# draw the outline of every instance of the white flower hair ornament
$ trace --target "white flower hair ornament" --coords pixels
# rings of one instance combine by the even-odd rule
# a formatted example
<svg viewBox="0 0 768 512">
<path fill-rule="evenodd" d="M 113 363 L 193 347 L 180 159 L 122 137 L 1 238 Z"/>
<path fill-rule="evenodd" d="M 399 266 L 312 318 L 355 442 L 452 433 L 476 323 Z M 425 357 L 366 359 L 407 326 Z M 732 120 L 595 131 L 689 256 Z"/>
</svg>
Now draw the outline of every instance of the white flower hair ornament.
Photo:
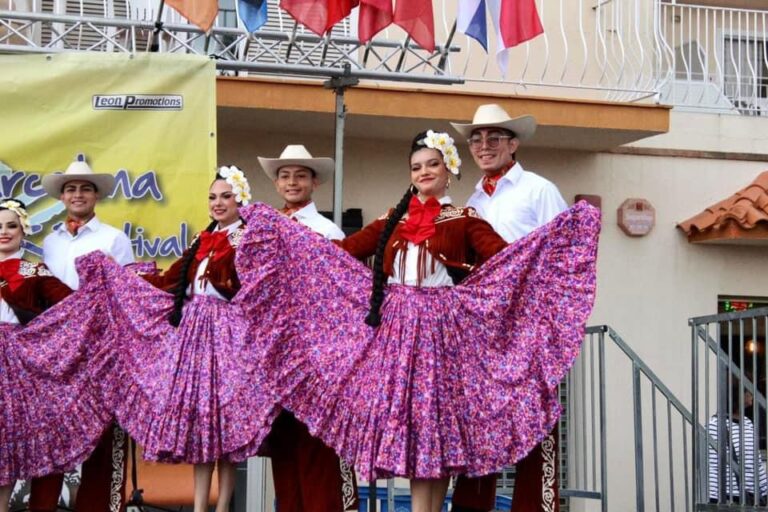
<svg viewBox="0 0 768 512">
<path fill-rule="evenodd" d="M 458 151 L 454 143 L 454 139 L 447 133 L 443 132 L 436 132 L 428 130 L 425 138 L 418 143 L 429 148 L 439 150 L 443 156 L 443 160 L 448 170 L 460 180 L 460 167 L 462 162 L 459 156 Z"/>
<path fill-rule="evenodd" d="M 13 200 L 8 200 L 0 203 L 0 208 L 12 211 L 18 216 L 24 235 L 27 235 L 31 233 L 31 226 L 28 212 L 20 202 Z"/>
<path fill-rule="evenodd" d="M 242 206 L 248 205 L 252 198 L 249 184 L 242 170 L 235 166 L 223 166 L 219 168 L 218 173 L 232 188 L 236 201 Z"/>
</svg>

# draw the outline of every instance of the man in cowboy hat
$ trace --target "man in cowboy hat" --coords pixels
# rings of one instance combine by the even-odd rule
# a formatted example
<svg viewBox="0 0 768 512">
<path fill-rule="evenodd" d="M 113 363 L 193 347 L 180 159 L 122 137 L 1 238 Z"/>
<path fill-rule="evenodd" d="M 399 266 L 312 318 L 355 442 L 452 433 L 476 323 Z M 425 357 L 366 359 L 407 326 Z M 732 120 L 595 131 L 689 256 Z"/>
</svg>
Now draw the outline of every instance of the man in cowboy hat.
<svg viewBox="0 0 768 512">
<path fill-rule="evenodd" d="M 287 145 L 279 158 L 258 157 L 260 164 L 269 178 L 274 182 L 277 192 L 285 202 L 282 212 L 320 234 L 329 239 L 343 239 L 345 235 L 342 230 L 331 221 L 319 213 L 312 199 L 312 195 L 319 185 L 327 181 L 333 174 L 335 165 L 333 159 L 325 157 L 314 158 L 303 145 Z"/>
<path fill-rule="evenodd" d="M 516 152 L 520 143 L 532 137 L 536 129 L 536 120 L 529 115 L 512 118 L 497 104 L 488 104 L 479 106 L 471 124 L 452 123 L 453 127 L 467 140 L 474 160 L 484 174 L 468 202 L 468 206 L 474 207 L 480 216 L 487 220 L 506 241 L 511 242 L 526 235 L 535 229 L 548 222 L 565 209 L 567 205 L 555 185 L 541 176 L 525 170 L 516 159 Z"/>
<path fill-rule="evenodd" d="M 517 240 L 546 223 L 566 209 L 567 205 L 555 185 L 541 176 L 525 170 L 517 160 L 516 153 L 520 143 L 531 138 L 536 130 L 536 120 L 528 115 L 511 118 L 503 108 L 496 104 L 485 104 L 478 107 L 471 124 L 450 123 L 468 142 L 474 161 L 484 174 L 468 202 L 508 243 Z M 514 512 L 552 510 L 558 509 L 556 470 L 554 463 L 557 448 L 556 435 L 552 434 L 516 465 L 516 477 L 512 508 Z M 496 474 L 480 478 L 458 478 L 452 500 L 454 512 L 487 511 L 495 508 Z M 551 470 L 552 478 L 544 478 Z"/>
<path fill-rule="evenodd" d="M 357 496 L 355 476 L 349 465 L 339 459 L 335 452 L 309 433 L 307 427 L 285 410 L 275 421 L 267 441 L 271 458 L 278 512 L 338 512 L 357 509 Z M 333 175 L 334 161 L 330 158 L 314 158 L 303 145 L 287 145 L 279 158 L 258 157 L 262 167 L 284 202 L 283 213 L 325 237 L 332 240 L 343 239 L 345 235 L 339 227 L 319 213 L 312 199 L 312 193 Z"/>
<path fill-rule="evenodd" d="M 64 173 L 45 175 L 42 180 L 43 188 L 49 196 L 59 198 L 65 206 L 68 218 L 43 240 L 43 260 L 54 275 L 73 289 L 79 288 L 79 280 L 75 265 L 75 258 L 99 249 L 122 265 L 134 263 L 134 258 L 130 241 L 122 231 L 99 221 L 95 214 L 95 207 L 98 201 L 108 196 L 114 187 L 115 179 L 111 174 L 95 174 L 86 161 L 84 155 L 79 154 Z M 124 448 L 113 441 L 113 428 L 108 428 L 94 451 L 82 467 L 82 484 L 78 491 L 75 509 L 79 512 L 105 512 L 109 510 L 111 495 L 114 451 L 121 462 Z M 63 475 L 50 475 L 33 481 L 29 507 L 31 511 L 56 511 Z"/>
<path fill-rule="evenodd" d="M 65 206 L 67 217 L 64 223 L 45 238 L 43 246 L 44 262 L 58 278 L 74 289 L 79 288 L 79 280 L 75 265 L 75 258 L 96 250 L 100 250 L 122 265 L 133 263 L 134 258 L 130 241 L 122 231 L 99 221 L 95 214 L 95 208 L 98 201 L 108 196 L 114 187 L 115 179 L 112 174 L 95 174 L 85 160 L 84 155 L 80 154 L 64 173 L 45 175 L 42 180 L 43 188 L 49 196 L 59 198 Z"/>
</svg>

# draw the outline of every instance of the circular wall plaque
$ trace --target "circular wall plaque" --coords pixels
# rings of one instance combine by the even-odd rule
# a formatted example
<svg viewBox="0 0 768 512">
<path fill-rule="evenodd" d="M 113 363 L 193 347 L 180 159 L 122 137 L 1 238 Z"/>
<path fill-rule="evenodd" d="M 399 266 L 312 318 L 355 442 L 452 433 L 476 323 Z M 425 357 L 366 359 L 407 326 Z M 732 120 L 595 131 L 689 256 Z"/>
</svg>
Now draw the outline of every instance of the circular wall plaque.
<svg viewBox="0 0 768 512">
<path fill-rule="evenodd" d="M 626 235 L 638 237 L 647 235 L 651 231 L 655 224 L 655 210 L 648 200 L 637 198 L 631 198 L 624 201 L 618 209 L 618 218 L 617 223 Z"/>
</svg>

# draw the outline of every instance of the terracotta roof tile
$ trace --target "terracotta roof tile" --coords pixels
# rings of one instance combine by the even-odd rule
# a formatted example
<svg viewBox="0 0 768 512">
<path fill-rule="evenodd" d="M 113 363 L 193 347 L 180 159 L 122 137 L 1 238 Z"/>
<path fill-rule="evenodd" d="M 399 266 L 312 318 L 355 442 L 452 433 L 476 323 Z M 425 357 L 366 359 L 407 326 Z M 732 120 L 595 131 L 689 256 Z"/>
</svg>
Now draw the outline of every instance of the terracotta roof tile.
<svg viewBox="0 0 768 512">
<path fill-rule="evenodd" d="M 758 239 L 768 240 L 768 170 L 758 176 L 751 184 L 729 197 L 707 208 L 702 212 L 680 223 L 676 226 L 685 232 L 690 242 L 734 242 L 742 238 L 753 243 Z"/>
</svg>

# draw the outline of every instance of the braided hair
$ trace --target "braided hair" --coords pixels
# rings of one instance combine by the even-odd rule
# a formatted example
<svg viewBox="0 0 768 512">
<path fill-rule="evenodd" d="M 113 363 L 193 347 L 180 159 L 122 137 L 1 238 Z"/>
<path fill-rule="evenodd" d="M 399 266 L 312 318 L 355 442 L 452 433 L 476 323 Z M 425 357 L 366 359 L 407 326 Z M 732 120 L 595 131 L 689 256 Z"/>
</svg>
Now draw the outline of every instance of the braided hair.
<svg viewBox="0 0 768 512">
<path fill-rule="evenodd" d="M 188 275 L 189 269 L 200 245 L 201 241 L 201 237 L 197 237 L 193 243 L 185 253 L 182 260 L 180 279 L 177 285 L 173 288 L 174 306 L 168 318 L 170 324 L 175 327 L 179 327 L 183 314 L 183 307 L 186 297 L 187 288 L 189 284 Z M 205 229 L 206 232 L 212 232 L 216 229 L 218 222 L 214 220 Z M 226 179 L 217 172 L 214 182 L 220 180 Z"/>
<path fill-rule="evenodd" d="M 181 265 L 181 269 L 180 280 L 173 290 L 174 300 L 174 306 L 172 311 L 169 316 L 169 322 L 173 327 L 178 327 L 181 321 L 184 302 L 186 298 L 186 293 L 189 282 L 188 277 L 189 268 L 196 254 L 202 239 L 198 236 L 184 255 Z M 206 232 L 213 232 L 218 223 L 214 220 L 205 229 Z"/>
<path fill-rule="evenodd" d="M 415 186 L 410 186 L 396 206 L 392 214 L 388 217 L 386 225 L 379 238 L 375 252 L 373 268 L 373 286 L 371 295 L 369 312 L 365 320 L 366 324 L 373 327 L 379 326 L 381 322 L 381 315 L 380 311 L 384 298 L 384 288 L 387 277 L 383 268 L 384 253 L 388 242 L 395 228 L 406 212 L 412 197 L 417 193 Z M 413 139 L 409 156 L 409 167 L 411 155 L 424 148 L 423 141 L 427 132 L 421 132 Z"/>
</svg>

